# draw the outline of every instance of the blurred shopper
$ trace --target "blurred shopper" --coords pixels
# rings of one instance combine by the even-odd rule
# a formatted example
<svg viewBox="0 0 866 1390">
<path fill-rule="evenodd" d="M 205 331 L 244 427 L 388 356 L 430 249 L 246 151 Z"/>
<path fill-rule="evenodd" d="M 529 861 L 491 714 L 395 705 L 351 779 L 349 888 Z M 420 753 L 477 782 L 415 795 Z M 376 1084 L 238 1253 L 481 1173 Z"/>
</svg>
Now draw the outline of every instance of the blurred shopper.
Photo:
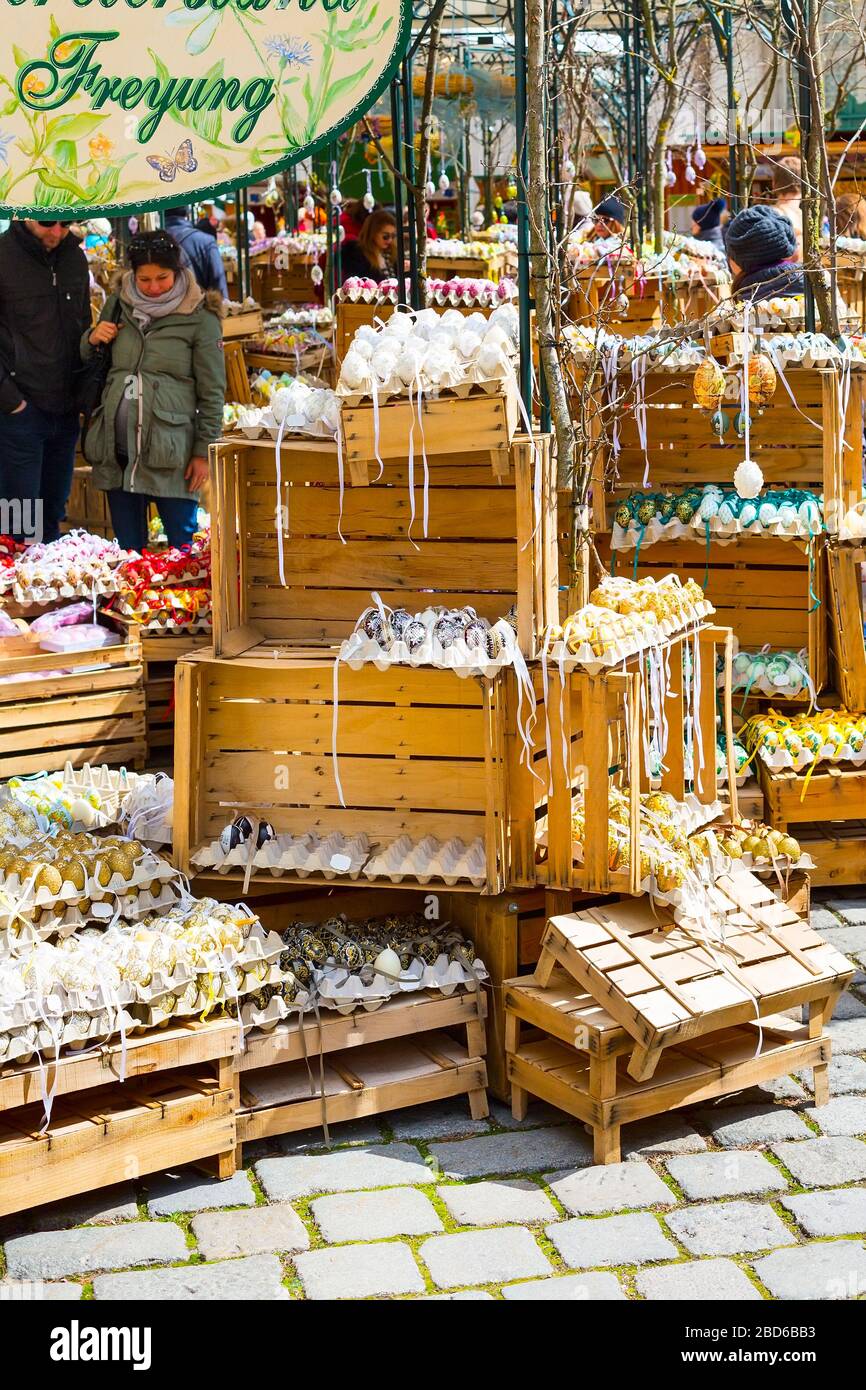
<svg viewBox="0 0 866 1390">
<path fill-rule="evenodd" d="M 191 223 L 189 209 L 184 206 L 167 210 L 165 217 L 166 231 L 182 250 L 182 263 L 190 268 L 199 286 L 205 291 L 217 290 L 224 299 L 228 297 L 226 277 L 222 260 L 214 236 L 200 230 Z"/>
<path fill-rule="evenodd" d="M 800 160 L 796 157 L 785 157 L 777 161 L 773 166 L 772 183 L 772 205 L 776 211 L 788 218 L 794 228 L 796 240 L 795 256 L 798 260 L 802 253 L 803 231 L 803 221 L 801 201 L 803 187 Z"/>
<path fill-rule="evenodd" d="M 858 194 L 843 194 L 836 200 L 836 235 L 866 240 L 866 198 Z"/>
<path fill-rule="evenodd" d="M 759 203 L 738 213 L 727 226 L 725 240 L 728 261 L 733 274 L 732 297 L 757 301 L 777 296 L 803 294 L 805 289 L 802 268 L 796 261 L 796 236 L 791 220 L 774 208 Z"/>
<path fill-rule="evenodd" d="M 343 281 L 356 277 L 367 278 L 379 283 L 396 275 L 394 261 L 397 226 L 395 215 L 381 208 L 371 213 L 364 223 L 357 238 L 343 243 L 340 253 L 341 274 Z"/>
<path fill-rule="evenodd" d="M 699 240 L 709 242 L 722 250 L 726 249 L 721 224 L 721 220 L 727 206 L 725 198 L 719 196 L 708 203 L 699 205 L 694 208 L 692 215 L 692 235 Z"/>
</svg>

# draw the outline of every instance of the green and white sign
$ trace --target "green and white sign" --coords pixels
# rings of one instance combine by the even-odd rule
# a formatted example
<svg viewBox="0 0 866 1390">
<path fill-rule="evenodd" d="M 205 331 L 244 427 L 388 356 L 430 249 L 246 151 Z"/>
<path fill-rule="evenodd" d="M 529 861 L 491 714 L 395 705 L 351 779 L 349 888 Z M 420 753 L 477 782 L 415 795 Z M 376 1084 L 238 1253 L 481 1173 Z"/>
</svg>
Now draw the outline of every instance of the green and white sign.
<svg viewBox="0 0 866 1390">
<path fill-rule="evenodd" d="M 391 79 L 411 35 L 411 0 L 0 0 L 0 215 L 68 214 L 72 210 L 106 214 L 178 203 L 281 170 L 333 138 L 367 111 Z"/>
</svg>

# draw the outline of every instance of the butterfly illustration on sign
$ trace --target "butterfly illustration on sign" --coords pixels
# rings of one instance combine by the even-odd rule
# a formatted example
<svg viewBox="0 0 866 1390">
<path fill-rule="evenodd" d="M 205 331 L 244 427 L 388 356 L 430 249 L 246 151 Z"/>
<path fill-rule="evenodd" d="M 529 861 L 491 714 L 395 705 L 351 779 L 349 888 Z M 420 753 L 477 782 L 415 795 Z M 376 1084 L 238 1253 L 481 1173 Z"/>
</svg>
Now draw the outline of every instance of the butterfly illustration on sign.
<svg viewBox="0 0 866 1390">
<path fill-rule="evenodd" d="M 178 171 L 192 174 L 198 167 L 198 161 L 194 155 L 192 139 L 188 138 L 181 142 L 174 155 L 147 155 L 146 160 L 149 165 L 158 172 L 160 180 L 166 182 L 173 182 Z"/>
</svg>

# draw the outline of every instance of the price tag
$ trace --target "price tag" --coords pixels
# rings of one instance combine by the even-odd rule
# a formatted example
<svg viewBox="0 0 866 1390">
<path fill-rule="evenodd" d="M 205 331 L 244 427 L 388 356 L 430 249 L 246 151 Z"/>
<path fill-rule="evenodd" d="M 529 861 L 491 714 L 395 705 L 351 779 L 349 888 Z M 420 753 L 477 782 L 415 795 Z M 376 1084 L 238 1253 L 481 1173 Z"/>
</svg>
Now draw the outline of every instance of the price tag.
<svg viewBox="0 0 866 1390">
<path fill-rule="evenodd" d="M 345 872 L 351 869 L 352 862 L 351 857 L 342 853 L 336 853 L 331 856 L 330 865 L 333 869 L 339 872 Z"/>
</svg>

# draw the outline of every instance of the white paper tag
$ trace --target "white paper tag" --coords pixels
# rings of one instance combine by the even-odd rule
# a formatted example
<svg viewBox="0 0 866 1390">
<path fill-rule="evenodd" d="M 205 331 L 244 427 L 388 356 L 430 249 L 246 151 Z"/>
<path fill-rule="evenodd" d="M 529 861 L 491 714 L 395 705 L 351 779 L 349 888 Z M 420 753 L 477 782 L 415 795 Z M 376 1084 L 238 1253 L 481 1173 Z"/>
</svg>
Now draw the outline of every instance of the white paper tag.
<svg viewBox="0 0 866 1390">
<path fill-rule="evenodd" d="M 108 919 L 113 915 L 113 906 L 109 903 L 101 903 L 97 904 L 92 904 L 91 911 L 93 917 Z"/>
<path fill-rule="evenodd" d="M 352 862 L 351 857 L 345 854 L 340 853 L 336 853 L 331 856 L 330 865 L 333 869 L 339 872 L 345 872 L 350 870 Z"/>
</svg>

